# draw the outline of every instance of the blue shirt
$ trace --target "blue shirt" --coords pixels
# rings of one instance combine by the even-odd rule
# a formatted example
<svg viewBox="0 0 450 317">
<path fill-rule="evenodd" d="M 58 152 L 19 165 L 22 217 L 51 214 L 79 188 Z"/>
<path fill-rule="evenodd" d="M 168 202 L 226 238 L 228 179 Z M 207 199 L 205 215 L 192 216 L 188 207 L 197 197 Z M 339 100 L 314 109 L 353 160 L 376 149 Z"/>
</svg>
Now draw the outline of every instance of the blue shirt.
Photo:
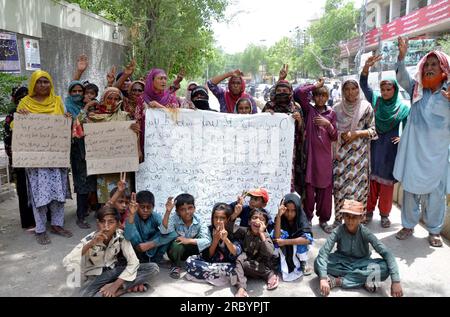
<svg viewBox="0 0 450 317">
<path fill-rule="evenodd" d="M 160 246 L 167 243 L 167 238 L 176 239 L 175 235 L 170 236 L 170 235 L 161 236 L 159 228 L 162 222 L 162 218 L 161 215 L 153 211 L 149 218 L 146 220 L 141 219 L 137 213 L 135 214 L 134 223 L 132 224 L 126 221 L 124 233 L 124 237 L 131 242 L 134 247 L 142 243 L 152 241 L 158 246 Z"/>
<path fill-rule="evenodd" d="M 177 236 L 182 236 L 186 238 L 196 239 L 198 248 L 200 252 L 209 247 L 211 243 L 211 241 L 207 226 L 201 222 L 200 218 L 194 213 L 192 225 L 188 228 L 183 221 L 175 211 L 169 218 L 168 226 L 167 230 L 161 223 L 159 227 L 161 234 L 168 234 L 173 232 L 177 232 Z"/>
<path fill-rule="evenodd" d="M 448 181 L 450 134 L 450 103 L 441 93 L 441 89 L 433 93 L 430 89 L 423 89 L 423 98 L 412 104 L 409 118 L 402 135 L 398 150 L 393 174 L 396 179 L 402 183 L 404 190 L 414 194 L 428 194 L 438 187 L 442 181 L 446 185 Z M 400 85 L 412 96 L 416 82 L 412 80 L 406 69 L 404 62 L 402 61 L 397 63 L 397 79 Z M 448 83 L 444 83 L 442 87 L 448 89 Z M 447 188 L 447 193 L 450 193 L 450 188 Z"/>
</svg>

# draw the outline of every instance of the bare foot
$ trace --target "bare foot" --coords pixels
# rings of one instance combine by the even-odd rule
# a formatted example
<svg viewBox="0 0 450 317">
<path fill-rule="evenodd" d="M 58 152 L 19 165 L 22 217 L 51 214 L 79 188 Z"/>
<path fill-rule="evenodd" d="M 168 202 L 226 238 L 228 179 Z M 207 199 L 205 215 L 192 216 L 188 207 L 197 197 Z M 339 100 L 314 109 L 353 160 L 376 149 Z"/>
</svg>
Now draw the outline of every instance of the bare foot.
<svg viewBox="0 0 450 317">
<path fill-rule="evenodd" d="M 127 290 L 128 293 L 131 293 L 146 292 L 148 288 L 145 284 L 139 284 L 141 285 L 134 286 L 134 287 Z"/>
<path fill-rule="evenodd" d="M 241 288 L 239 288 L 239 289 L 235 295 L 235 297 L 249 297 L 249 296 L 245 289 Z"/>
</svg>

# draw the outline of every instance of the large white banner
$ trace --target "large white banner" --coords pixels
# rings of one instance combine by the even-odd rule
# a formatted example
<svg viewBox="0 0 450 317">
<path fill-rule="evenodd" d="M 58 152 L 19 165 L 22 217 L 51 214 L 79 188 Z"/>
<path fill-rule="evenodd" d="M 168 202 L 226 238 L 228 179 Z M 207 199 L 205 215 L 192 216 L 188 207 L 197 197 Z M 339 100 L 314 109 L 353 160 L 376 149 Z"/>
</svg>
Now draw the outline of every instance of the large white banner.
<svg viewBox="0 0 450 317">
<path fill-rule="evenodd" d="M 156 195 L 155 210 L 164 214 L 166 199 L 171 196 L 175 197 L 183 192 L 195 196 L 197 213 L 209 224 L 213 205 L 218 202 L 232 203 L 243 192 L 257 187 L 264 187 L 269 191 L 270 199 L 267 209 L 274 217 L 277 211 L 277 207 L 284 195 L 289 193 L 291 180 L 295 124 L 290 116 L 283 114 L 234 115 L 204 111 L 180 110 L 176 112 L 165 110 L 147 110 L 145 138 L 145 162 L 141 165 L 136 177 L 137 191 L 148 190 Z"/>
</svg>

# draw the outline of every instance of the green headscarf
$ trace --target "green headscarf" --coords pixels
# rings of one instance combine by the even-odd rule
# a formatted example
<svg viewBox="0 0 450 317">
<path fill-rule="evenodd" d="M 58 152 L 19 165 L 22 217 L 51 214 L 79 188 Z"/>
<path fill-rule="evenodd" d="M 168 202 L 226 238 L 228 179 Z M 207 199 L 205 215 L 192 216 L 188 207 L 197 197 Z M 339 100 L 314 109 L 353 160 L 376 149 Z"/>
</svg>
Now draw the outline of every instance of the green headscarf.
<svg viewBox="0 0 450 317">
<path fill-rule="evenodd" d="M 388 100 L 384 100 L 380 94 L 374 92 L 373 95 L 372 105 L 375 111 L 375 116 L 376 130 L 381 133 L 385 133 L 391 130 L 396 127 L 401 122 L 408 117 L 410 110 L 407 105 L 403 104 L 399 96 L 399 87 L 398 83 L 396 79 L 389 78 L 382 81 L 382 82 L 386 81 L 390 82 L 394 86 L 395 90 L 394 96 Z"/>
</svg>

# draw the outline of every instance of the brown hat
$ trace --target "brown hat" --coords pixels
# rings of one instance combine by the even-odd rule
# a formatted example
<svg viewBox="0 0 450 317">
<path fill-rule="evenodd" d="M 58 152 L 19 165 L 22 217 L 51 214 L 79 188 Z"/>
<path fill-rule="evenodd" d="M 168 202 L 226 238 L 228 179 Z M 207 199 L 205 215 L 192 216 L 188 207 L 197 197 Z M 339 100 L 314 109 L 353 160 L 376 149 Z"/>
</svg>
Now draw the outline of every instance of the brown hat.
<svg viewBox="0 0 450 317">
<path fill-rule="evenodd" d="M 347 213 L 357 215 L 364 215 L 365 213 L 364 209 L 364 204 L 360 202 L 353 200 L 344 200 L 344 204 L 340 211 L 342 213 Z"/>
</svg>

